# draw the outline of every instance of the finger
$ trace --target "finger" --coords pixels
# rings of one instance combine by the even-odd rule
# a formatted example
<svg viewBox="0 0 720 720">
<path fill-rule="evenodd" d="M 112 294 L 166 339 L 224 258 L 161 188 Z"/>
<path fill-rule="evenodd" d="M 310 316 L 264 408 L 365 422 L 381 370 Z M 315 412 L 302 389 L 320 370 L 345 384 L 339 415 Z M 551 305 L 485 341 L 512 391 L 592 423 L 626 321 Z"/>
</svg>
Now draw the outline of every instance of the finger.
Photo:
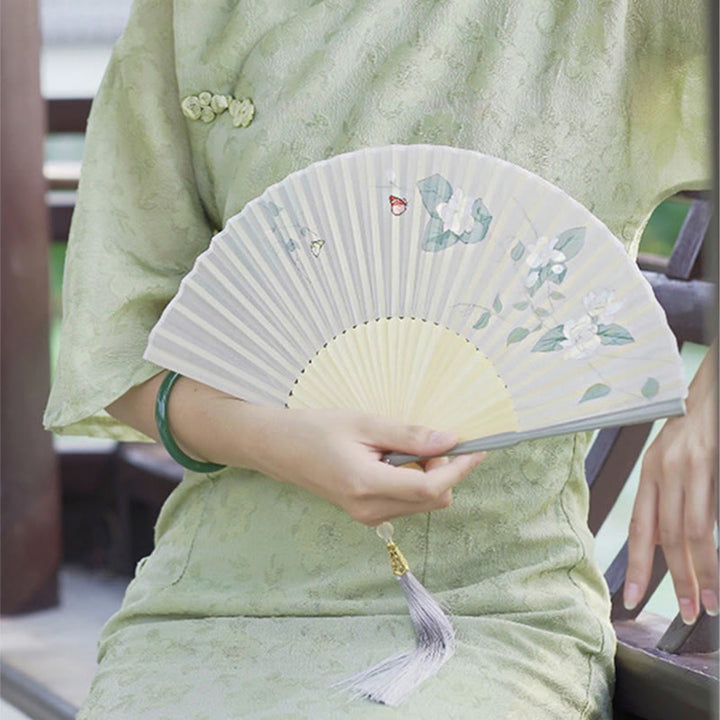
<svg viewBox="0 0 720 720">
<path fill-rule="evenodd" d="M 687 624 L 692 624 L 699 613 L 697 581 L 694 574 L 689 548 L 684 535 L 684 493 L 678 477 L 676 482 L 664 482 L 659 495 L 658 516 L 659 533 L 668 568 L 671 574 L 682 619 Z"/>
<path fill-rule="evenodd" d="M 409 425 L 379 416 L 363 416 L 358 420 L 361 432 L 373 446 L 388 451 L 401 452 L 421 456 L 429 456 L 438 455 L 454 447 L 457 443 L 458 439 L 455 433 L 437 431 L 423 426 L 415 425 Z"/>
<path fill-rule="evenodd" d="M 643 462 L 641 477 L 636 497 L 629 528 L 628 545 L 628 566 L 624 588 L 624 604 L 627 610 L 633 610 L 644 596 L 651 574 L 655 548 L 655 538 L 657 523 L 657 509 L 658 499 L 657 486 L 649 479 L 653 471 L 652 464 Z"/>
<path fill-rule="evenodd" d="M 484 459 L 486 452 L 457 456 L 424 472 L 420 472 L 403 467 L 396 467 L 383 463 L 377 463 L 371 480 L 375 488 L 375 495 L 411 502 L 435 501 L 458 483 L 477 465 Z"/>
<path fill-rule="evenodd" d="M 715 523 L 714 483 L 711 469 L 698 467 L 691 465 L 690 469 L 692 480 L 685 490 L 685 502 L 684 531 L 691 557 L 694 571 L 700 591 L 700 598 L 709 615 L 718 615 L 718 598 L 716 589 L 718 584 L 718 565 L 717 554 L 713 532 Z"/>
<path fill-rule="evenodd" d="M 450 462 L 450 459 L 446 456 L 442 456 L 438 457 L 432 458 L 422 461 L 422 466 L 423 470 L 428 471 L 438 467 L 440 467 Z"/>
</svg>

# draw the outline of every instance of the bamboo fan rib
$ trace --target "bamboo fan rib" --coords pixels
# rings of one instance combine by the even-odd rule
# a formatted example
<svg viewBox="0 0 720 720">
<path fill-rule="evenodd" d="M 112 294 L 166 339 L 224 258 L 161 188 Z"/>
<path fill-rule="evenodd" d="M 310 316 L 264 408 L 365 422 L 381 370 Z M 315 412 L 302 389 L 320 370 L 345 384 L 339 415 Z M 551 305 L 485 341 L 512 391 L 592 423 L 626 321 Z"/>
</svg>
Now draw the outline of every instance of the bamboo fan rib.
<svg viewBox="0 0 720 720">
<path fill-rule="evenodd" d="M 516 431 L 518 427 L 510 394 L 489 360 L 466 339 L 441 326 L 412 318 L 384 318 L 351 328 L 327 343 L 307 365 L 295 383 L 287 402 L 289 408 L 356 408 L 365 412 L 384 415 L 430 427 L 456 427 L 461 441 L 495 433 Z M 357 365 L 357 358 L 366 358 L 364 365 Z"/>
<path fill-rule="evenodd" d="M 597 218 L 555 186 L 510 163 L 471 151 L 428 145 L 392 146 L 356 151 L 313 164 L 267 189 L 228 222 L 200 257 L 151 334 L 146 359 L 252 402 L 289 407 L 348 407 L 455 432 L 463 439 L 491 447 L 528 438 L 682 413 L 686 388 L 674 340 L 651 290 L 619 242 Z"/>
</svg>

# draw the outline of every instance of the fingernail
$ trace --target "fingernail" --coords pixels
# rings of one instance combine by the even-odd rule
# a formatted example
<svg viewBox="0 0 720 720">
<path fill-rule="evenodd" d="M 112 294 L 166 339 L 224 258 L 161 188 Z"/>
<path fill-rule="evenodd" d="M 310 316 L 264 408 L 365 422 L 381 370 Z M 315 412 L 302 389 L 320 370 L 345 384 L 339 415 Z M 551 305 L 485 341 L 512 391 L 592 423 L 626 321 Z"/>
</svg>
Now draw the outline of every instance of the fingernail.
<svg viewBox="0 0 720 720">
<path fill-rule="evenodd" d="M 679 598 L 678 600 L 680 612 L 683 622 L 688 625 L 695 624 L 696 616 L 695 604 L 692 599 L 686 598 Z"/>
<path fill-rule="evenodd" d="M 441 445 L 445 446 L 455 442 L 457 437 L 454 434 L 445 432 L 433 432 L 430 436 L 429 440 L 432 445 Z"/>
<path fill-rule="evenodd" d="M 713 616 L 717 616 L 719 611 L 718 602 L 718 596 L 716 592 L 708 589 L 701 590 L 701 600 L 707 614 Z"/>
<path fill-rule="evenodd" d="M 641 598 L 641 590 L 639 585 L 635 583 L 626 583 L 624 590 L 624 605 L 626 610 L 633 610 L 637 605 Z"/>
</svg>

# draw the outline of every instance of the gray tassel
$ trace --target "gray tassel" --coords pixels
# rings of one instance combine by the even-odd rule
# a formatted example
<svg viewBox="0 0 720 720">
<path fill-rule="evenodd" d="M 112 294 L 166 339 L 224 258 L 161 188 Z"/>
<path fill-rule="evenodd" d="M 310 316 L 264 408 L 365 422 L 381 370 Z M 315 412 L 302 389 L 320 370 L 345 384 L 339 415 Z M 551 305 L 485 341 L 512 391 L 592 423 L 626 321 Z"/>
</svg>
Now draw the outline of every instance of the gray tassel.
<svg viewBox="0 0 720 720">
<path fill-rule="evenodd" d="M 385 541 L 390 557 L 392 569 L 399 581 L 407 600 L 411 619 L 417 636 L 417 645 L 414 650 L 392 656 L 351 677 L 336 684 L 349 690 L 354 697 L 364 697 L 379 703 L 394 706 L 401 704 L 422 682 L 436 673 L 439 669 L 454 653 L 456 648 L 455 633 L 449 619 L 437 602 L 411 572 L 405 558 L 392 540 L 392 524 L 385 522 L 377 528 L 378 535 Z"/>
</svg>

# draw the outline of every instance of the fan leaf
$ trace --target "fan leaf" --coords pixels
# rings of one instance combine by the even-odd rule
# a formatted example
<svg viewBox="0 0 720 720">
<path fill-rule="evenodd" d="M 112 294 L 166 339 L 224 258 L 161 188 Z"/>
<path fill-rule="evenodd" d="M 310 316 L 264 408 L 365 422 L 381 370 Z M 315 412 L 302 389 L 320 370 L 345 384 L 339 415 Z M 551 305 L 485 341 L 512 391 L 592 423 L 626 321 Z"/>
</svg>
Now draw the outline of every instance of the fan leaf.
<svg viewBox="0 0 720 720">
<path fill-rule="evenodd" d="M 588 388 L 583 395 L 579 402 L 582 403 L 591 400 L 606 396 L 611 392 L 611 388 L 607 385 L 603 383 L 597 383 Z"/>
<path fill-rule="evenodd" d="M 494 309 L 496 313 L 500 313 L 503 309 L 503 305 L 499 296 L 500 295 L 496 295 L 496 296 L 493 303 L 493 309 Z"/>
<path fill-rule="evenodd" d="M 518 310 L 525 310 L 529 306 L 529 302 L 525 301 L 522 302 L 514 303 L 513 307 Z"/>
<path fill-rule="evenodd" d="M 541 337 L 531 351 L 532 352 L 550 352 L 562 349 L 562 341 L 567 340 L 564 334 L 563 325 L 558 325 L 545 333 Z"/>
</svg>

